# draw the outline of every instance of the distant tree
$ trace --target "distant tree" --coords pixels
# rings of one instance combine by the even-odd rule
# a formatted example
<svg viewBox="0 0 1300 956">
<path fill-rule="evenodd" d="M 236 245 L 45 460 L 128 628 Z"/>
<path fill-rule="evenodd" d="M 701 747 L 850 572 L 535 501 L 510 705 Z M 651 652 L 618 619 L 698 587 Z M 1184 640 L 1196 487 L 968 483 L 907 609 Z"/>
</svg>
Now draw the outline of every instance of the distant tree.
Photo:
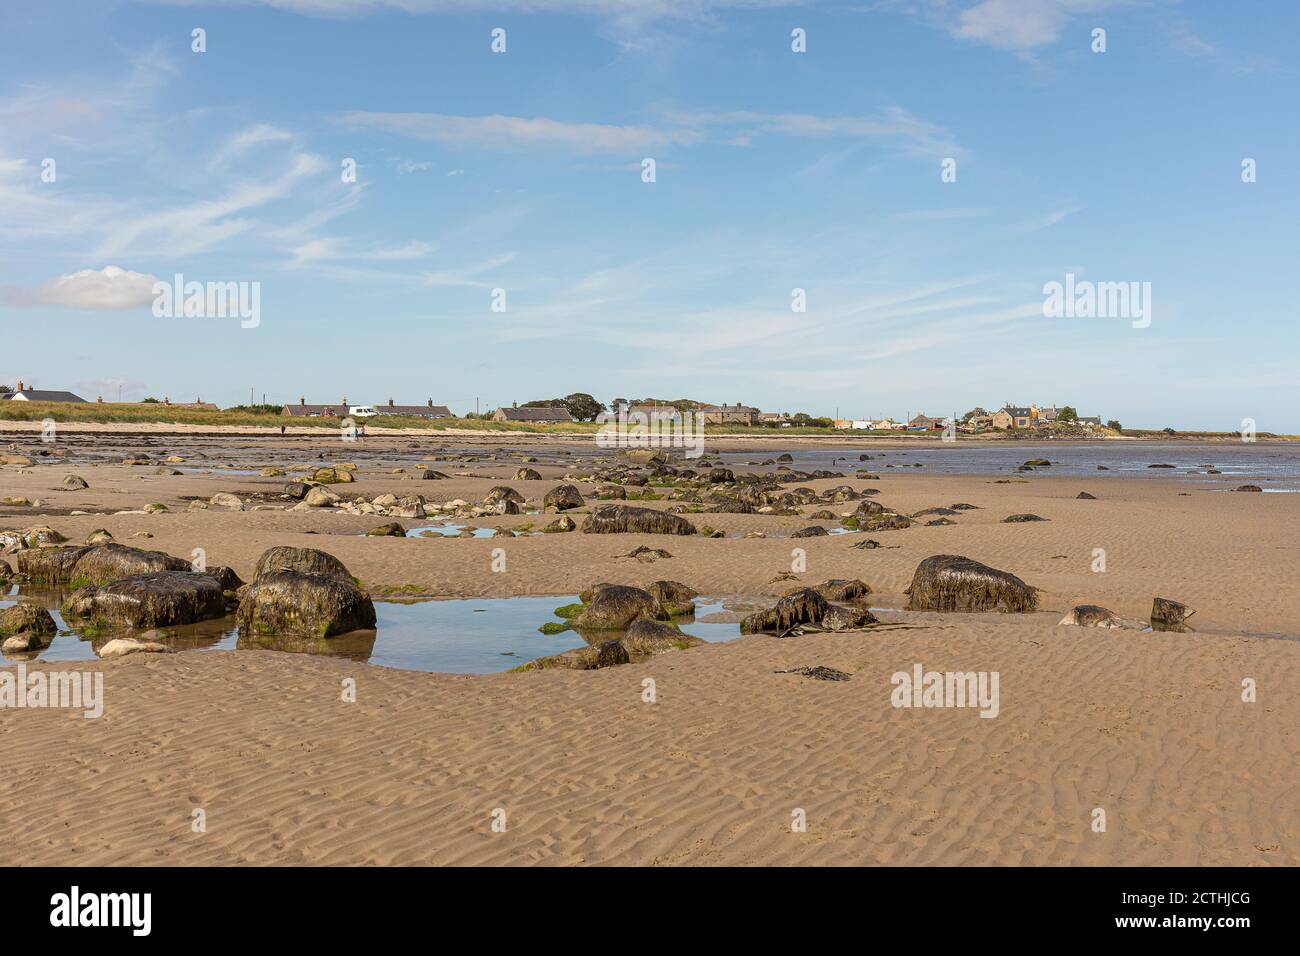
<svg viewBox="0 0 1300 956">
<path fill-rule="evenodd" d="M 1071 406 L 1065 406 L 1058 412 L 1058 421 L 1065 422 L 1078 422 L 1078 417 L 1077 412 L 1075 408 Z"/>
<path fill-rule="evenodd" d="M 826 428 L 831 428 L 835 425 L 833 419 L 825 417 L 812 418 L 810 424 L 815 427 Z"/>
<path fill-rule="evenodd" d="M 805 426 L 812 423 L 812 417 L 807 414 L 802 412 L 798 412 L 791 417 L 791 421 L 796 425 Z"/>
<path fill-rule="evenodd" d="M 559 401 L 561 405 L 567 409 L 572 417 L 578 421 L 592 421 L 602 412 L 606 411 L 606 406 L 587 393 L 574 393 Z"/>
<path fill-rule="evenodd" d="M 1173 436 L 1177 434 L 1175 430 L 1170 427 L 1165 427 L 1162 431 L 1165 435 Z"/>
<path fill-rule="evenodd" d="M 614 398 L 610 404 L 610 411 L 617 415 L 624 409 L 631 406 L 627 399 L 623 398 Z"/>
<path fill-rule="evenodd" d="M 143 403 L 160 403 L 160 400 L 154 397 L 150 396 L 143 399 Z"/>
<path fill-rule="evenodd" d="M 1122 424 L 1117 420 L 1112 419 L 1108 421 L 1106 427 L 1117 432 L 1122 432 Z"/>
<path fill-rule="evenodd" d="M 0 384 L 0 393 L 11 393 L 15 390 L 12 387 L 6 384 Z"/>
</svg>

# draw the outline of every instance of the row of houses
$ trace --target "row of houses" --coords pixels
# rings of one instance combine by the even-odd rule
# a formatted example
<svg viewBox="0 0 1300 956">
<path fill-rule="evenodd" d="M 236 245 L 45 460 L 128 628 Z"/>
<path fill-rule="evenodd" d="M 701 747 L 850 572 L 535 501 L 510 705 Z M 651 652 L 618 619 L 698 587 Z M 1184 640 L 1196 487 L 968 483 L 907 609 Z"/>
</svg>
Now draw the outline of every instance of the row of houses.
<svg viewBox="0 0 1300 956">
<path fill-rule="evenodd" d="M 931 417 L 922 412 L 904 422 L 899 422 L 887 417 L 880 419 L 834 419 L 834 427 L 841 430 L 874 431 L 917 431 L 940 430 L 955 421 L 958 431 L 974 432 L 983 429 L 998 429 L 1002 430 L 1044 428 L 1058 423 L 1062 410 L 1054 405 L 1050 407 L 1006 405 L 991 414 L 979 407 L 963 416 Z M 1079 416 L 1072 420 L 1082 425 L 1101 427 L 1100 416 Z"/>
</svg>

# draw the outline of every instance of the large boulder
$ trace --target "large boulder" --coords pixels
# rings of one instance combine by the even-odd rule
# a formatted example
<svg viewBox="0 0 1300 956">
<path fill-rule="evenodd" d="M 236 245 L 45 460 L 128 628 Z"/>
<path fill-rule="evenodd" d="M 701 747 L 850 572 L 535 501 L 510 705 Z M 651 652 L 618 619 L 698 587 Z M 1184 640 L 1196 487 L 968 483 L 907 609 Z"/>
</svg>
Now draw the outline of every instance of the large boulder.
<svg viewBox="0 0 1300 956">
<path fill-rule="evenodd" d="M 684 518 L 653 509 L 621 505 L 605 505 L 596 508 L 586 517 L 581 527 L 583 533 L 635 533 L 691 535 L 698 533 L 696 527 Z"/>
<path fill-rule="evenodd" d="M 265 574 L 281 571 L 291 571 L 336 577 L 349 583 L 353 583 L 353 578 L 344 564 L 332 555 L 317 549 L 299 548 L 287 546 L 276 546 L 265 551 L 256 564 L 254 574 L 254 582 Z"/>
<path fill-rule="evenodd" d="M 542 480 L 542 475 L 533 468 L 524 467 L 517 470 L 514 476 L 514 480 Z"/>
<path fill-rule="evenodd" d="M 237 495 L 222 492 L 213 495 L 209 500 L 209 505 L 215 508 L 220 508 L 231 511 L 244 511 L 244 502 Z"/>
<path fill-rule="evenodd" d="M 111 627 L 152 628 L 184 625 L 223 616 L 228 612 L 221 582 L 211 575 L 196 572 L 168 570 L 131 576 L 100 586 L 82 587 L 69 596 L 62 606 L 63 616 L 70 621 L 91 621 Z"/>
<path fill-rule="evenodd" d="M 63 480 L 61 484 L 64 489 L 71 490 L 86 490 L 89 486 L 85 479 L 77 475 L 69 474 Z"/>
<path fill-rule="evenodd" d="M 316 573 L 269 567 L 258 572 L 254 582 L 241 593 L 237 619 L 241 633 L 260 636 L 284 634 L 324 638 L 357 630 L 374 629 L 376 622 L 375 609 L 370 597 L 353 583 L 344 568 L 342 573 Z"/>
<path fill-rule="evenodd" d="M 909 596 L 908 609 L 928 611 L 982 611 L 1027 612 L 1035 610 L 1037 605 L 1037 590 L 1010 573 L 992 568 L 964 556 L 950 555 L 936 555 L 923 560 L 915 571 L 912 583 L 906 592 Z"/>
<path fill-rule="evenodd" d="M 543 508 L 553 508 L 557 511 L 562 511 L 580 507 L 584 504 L 581 493 L 577 487 L 571 484 L 564 484 L 556 487 L 547 492 L 543 500 Z"/>
<path fill-rule="evenodd" d="M 71 568 L 80 557 L 91 548 L 85 546 L 46 546 L 17 551 L 18 572 L 34 583 L 59 583 L 67 580 Z"/>
<path fill-rule="evenodd" d="M 573 626 L 580 630 L 624 630 L 635 621 L 642 619 L 655 620 L 668 618 L 667 612 L 650 592 L 634 587 L 619 585 L 603 585 L 596 588 L 580 614 L 573 621 Z"/>
<path fill-rule="evenodd" d="M 741 634 L 772 633 L 780 635 L 799 624 L 819 624 L 829 609 L 828 601 L 812 588 L 800 588 L 779 599 L 774 607 L 748 616 L 741 621 L 740 630 Z"/>
</svg>

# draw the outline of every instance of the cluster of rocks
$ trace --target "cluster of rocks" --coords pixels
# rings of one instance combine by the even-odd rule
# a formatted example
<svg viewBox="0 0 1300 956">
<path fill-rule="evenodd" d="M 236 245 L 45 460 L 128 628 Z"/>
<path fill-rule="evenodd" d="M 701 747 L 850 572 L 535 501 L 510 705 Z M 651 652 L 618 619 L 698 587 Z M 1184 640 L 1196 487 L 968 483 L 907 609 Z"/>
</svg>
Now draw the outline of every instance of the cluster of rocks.
<svg viewBox="0 0 1300 956">
<path fill-rule="evenodd" d="M 740 624 L 741 634 L 767 633 L 782 637 L 821 631 L 857 631 L 879 622 L 863 602 L 872 591 L 865 582 L 855 579 L 834 579 L 813 587 L 796 587 L 780 598 L 773 607 L 745 617 Z"/>
<path fill-rule="evenodd" d="M 1155 597 L 1148 623 L 1123 617 L 1102 606 L 1086 604 L 1074 607 L 1060 620 L 1059 625 L 1104 628 L 1168 631 L 1180 632 L 1189 630 L 1186 620 L 1196 612 L 1183 603 L 1161 597 Z"/>
<path fill-rule="evenodd" d="M 679 582 L 660 580 L 643 588 L 601 582 L 580 593 L 580 604 L 558 608 L 556 613 L 567 620 L 566 625 L 544 626 L 540 630 L 551 633 L 572 628 L 589 641 L 587 646 L 536 659 L 515 669 L 521 671 L 561 668 L 588 670 L 623 664 L 657 654 L 694 647 L 706 642 L 681 631 L 672 619 L 693 614 L 698 593 L 692 588 Z M 621 632 L 618 637 L 603 637 L 612 632 Z"/>
</svg>

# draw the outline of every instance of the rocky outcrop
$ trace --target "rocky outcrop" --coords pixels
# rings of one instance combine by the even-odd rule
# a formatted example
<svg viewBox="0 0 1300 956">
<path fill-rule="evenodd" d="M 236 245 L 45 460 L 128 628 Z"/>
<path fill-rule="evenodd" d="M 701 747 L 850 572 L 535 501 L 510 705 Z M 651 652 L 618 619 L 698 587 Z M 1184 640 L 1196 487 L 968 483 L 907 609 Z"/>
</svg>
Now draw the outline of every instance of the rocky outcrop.
<svg viewBox="0 0 1300 956">
<path fill-rule="evenodd" d="M 634 533 L 688 535 L 697 534 L 695 526 L 682 517 L 651 509 L 622 505 L 605 505 L 596 508 L 583 522 L 581 529 L 584 533 Z"/>
<path fill-rule="evenodd" d="M 347 568 L 335 557 L 321 550 L 286 546 L 278 546 L 269 549 L 262 554 L 255 567 L 254 580 L 268 573 L 279 571 L 290 571 L 332 576 L 351 583 L 353 579 Z"/>
<path fill-rule="evenodd" d="M 6 638 L 25 633 L 33 635 L 53 637 L 57 630 L 54 619 L 45 608 L 26 603 L 20 603 L 0 610 L 0 638 Z"/>
</svg>

